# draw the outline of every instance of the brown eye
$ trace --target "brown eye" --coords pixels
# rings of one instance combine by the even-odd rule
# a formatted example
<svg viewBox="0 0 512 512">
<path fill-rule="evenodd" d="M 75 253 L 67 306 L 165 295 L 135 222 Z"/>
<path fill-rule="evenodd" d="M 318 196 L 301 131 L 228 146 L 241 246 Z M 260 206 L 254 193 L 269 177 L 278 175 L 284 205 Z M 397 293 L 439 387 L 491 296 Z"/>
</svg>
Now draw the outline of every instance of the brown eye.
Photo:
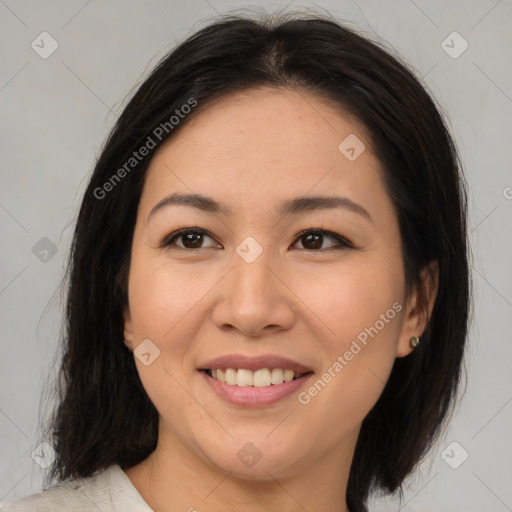
<svg viewBox="0 0 512 512">
<path fill-rule="evenodd" d="M 354 246 L 349 241 L 337 234 L 328 232 L 324 230 L 314 229 L 316 230 L 309 230 L 301 232 L 298 236 L 298 241 L 300 241 L 303 249 L 316 251 L 324 249 L 331 249 L 354 248 Z M 322 247 L 325 239 L 333 240 L 338 242 L 327 247 Z"/>
<path fill-rule="evenodd" d="M 197 228 L 184 228 L 166 237 L 161 244 L 161 247 L 170 248 L 173 246 L 184 249 L 199 249 L 209 247 L 216 246 L 219 244 L 215 244 L 208 246 L 202 246 L 206 238 L 213 239 L 205 230 Z"/>
<path fill-rule="evenodd" d="M 206 230 L 198 228 L 184 228 L 173 233 L 165 238 L 160 245 L 163 248 L 200 249 L 211 247 L 221 247 Z M 297 239 L 303 246 L 298 248 L 318 252 L 323 250 L 334 249 L 354 248 L 353 244 L 343 237 L 337 234 L 318 229 L 313 230 L 309 229 L 298 234 Z M 211 239 L 214 243 L 209 245 L 203 245 L 206 239 Z M 324 245 L 325 240 L 330 240 L 335 242 L 326 247 Z"/>
</svg>

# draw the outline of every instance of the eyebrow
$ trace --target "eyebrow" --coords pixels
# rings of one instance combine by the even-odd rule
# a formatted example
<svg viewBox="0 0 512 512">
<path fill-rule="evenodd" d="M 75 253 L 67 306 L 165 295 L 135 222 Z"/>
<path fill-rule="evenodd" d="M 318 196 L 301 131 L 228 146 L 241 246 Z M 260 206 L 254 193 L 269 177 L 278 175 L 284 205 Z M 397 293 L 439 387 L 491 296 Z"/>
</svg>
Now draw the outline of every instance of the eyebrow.
<svg viewBox="0 0 512 512">
<path fill-rule="evenodd" d="M 303 196 L 292 199 L 283 201 L 280 206 L 278 211 L 282 216 L 323 209 L 343 208 L 358 214 L 371 222 L 374 222 L 368 211 L 361 205 L 345 197 L 337 196 Z M 230 216 L 233 212 L 228 206 L 218 202 L 214 199 L 210 197 L 198 194 L 185 194 L 173 193 L 159 201 L 152 209 L 148 216 L 148 220 L 155 214 L 162 209 L 170 205 L 183 205 L 198 209 L 210 213 L 218 213 Z"/>
</svg>

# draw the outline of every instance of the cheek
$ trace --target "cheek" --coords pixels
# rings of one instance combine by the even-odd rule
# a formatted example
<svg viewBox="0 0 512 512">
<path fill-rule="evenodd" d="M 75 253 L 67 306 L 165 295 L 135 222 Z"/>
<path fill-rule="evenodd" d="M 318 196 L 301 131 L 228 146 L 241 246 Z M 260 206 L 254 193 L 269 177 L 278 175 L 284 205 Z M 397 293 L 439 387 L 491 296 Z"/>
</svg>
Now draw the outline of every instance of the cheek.
<svg viewBox="0 0 512 512">
<path fill-rule="evenodd" d="M 338 266 L 331 266 L 303 273 L 292 286 L 297 295 L 314 316 L 313 318 L 318 328 L 324 331 L 325 344 L 333 351 L 341 350 L 361 333 L 365 332 L 377 323 L 377 330 L 385 332 L 384 338 L 391 339 L 397 338 L 400 321 L 399 311 L 402 307 L 404 283 L 400 268 L 390 257 L 388 263 L 369 258 L 354 258 L 353 262 L 347 262 Z M 364 342 L 364 333 L 360 336 Z M 304 275 L 309 276 L 305 280 Z"/>
<path fill-rule="evenodd" d="M 148 395 L 162 417 L 169 419 L 175 417 L 177 410 L 192 410 L 191 397 L 183 390 L 183 384 L 189 376 L 186 369 L 187 353 L 197 328 L 197 316 L 200 312 L 197 306 L 207 290 L 206 283 L 200 285 L 188 275 L 165 262 L 153 260 L 150 254 L 144 252 L 132 256 L 129 280 L 129 302 L 135 347 L 144 340 L 150 340 L 156 347 L 157 355 L 148 366 L 136 355 L 135 360 L 140 379 Z"/>
<path fill-rule="evenodd" d="M 328 277 L 317 276 L 297 291 L 311 310 L 315 312 L 322 321 L 317 323 L 322 331 L 321 342 L 325 365 L 323 371 L 299 399 L 301 403 L 328 421 L 334 421 L 348 429 L 355 427 L 366 415 L 378 399 L 390 374 L 395 359 L 403 312 L 402 298 L 403 279 L 396 265 L 370 264 L 345 266 L 337 272 L 331 270 Z"/>
<path fill-rule="evenodd" d="M 167 343 L 174 338 L 172 333 L 183 329 L 198 312 L 198 306 L 212 284 L 213 278 L 211 272 L 209 277 L 199 275 L 191 269 L 184 269 L 185 266 L 173 265 L 166 262 L 151 262 L 151 258 L 133 258 L 129 283 L 130 309 L 134 333 L 137 340 L 148 337 L 162 343 Z"/>
</svg>

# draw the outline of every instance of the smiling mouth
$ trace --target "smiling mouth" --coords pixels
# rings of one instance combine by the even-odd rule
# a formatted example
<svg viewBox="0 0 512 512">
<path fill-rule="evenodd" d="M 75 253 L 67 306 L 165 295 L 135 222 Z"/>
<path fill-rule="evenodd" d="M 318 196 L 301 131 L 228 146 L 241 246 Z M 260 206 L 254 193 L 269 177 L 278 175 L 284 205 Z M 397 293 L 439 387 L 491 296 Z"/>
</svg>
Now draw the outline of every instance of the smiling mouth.
<svg viewBox="0 0 512 512">
<path fill-rule="evenodd" d="M 254 387 L 259 388 L 275 386 L 293 381 L 312 373 L 310 372 L 299 373 L 289 369 L 273 368 L 263 368 L 255 370 L 251 370 L 242 368 L 218 368 L 214 369 L 206 369 L 202 370 L 210 377 L 222 383 L 230 386 L 249 387 Z"/>
</svg>

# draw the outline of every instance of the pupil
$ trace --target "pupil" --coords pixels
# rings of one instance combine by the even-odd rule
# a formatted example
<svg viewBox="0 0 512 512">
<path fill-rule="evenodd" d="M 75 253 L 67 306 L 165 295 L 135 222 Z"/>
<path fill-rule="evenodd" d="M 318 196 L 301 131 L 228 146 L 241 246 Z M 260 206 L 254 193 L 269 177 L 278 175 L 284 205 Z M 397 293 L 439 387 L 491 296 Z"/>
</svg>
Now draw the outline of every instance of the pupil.
<svg viewBox="0 0 512 512">
<path fill-rule="evenodd" d="M 184 246 L 188 248 L 195 248 L 200 247 L 202 240 L 202 234 L 194 233 L 191 233 L 183 235 L 182 241 Z"/>
<path fill-rule="evenodd" d="M 310 245 L 309 242 L 304 243 L 304 240 L 303 242 L 303 246 L 307 248 L 312 248 L 314 249 L 321 248 L 322 244 L 322 235 L 316 234 L 307 234 L 309 235 L 305 235 L 305 239 L 310 241 L 314 239 L 312 243 Z M 309 247 L 307 247 L 308 245 L 309 244 Z"/>
</svg>

